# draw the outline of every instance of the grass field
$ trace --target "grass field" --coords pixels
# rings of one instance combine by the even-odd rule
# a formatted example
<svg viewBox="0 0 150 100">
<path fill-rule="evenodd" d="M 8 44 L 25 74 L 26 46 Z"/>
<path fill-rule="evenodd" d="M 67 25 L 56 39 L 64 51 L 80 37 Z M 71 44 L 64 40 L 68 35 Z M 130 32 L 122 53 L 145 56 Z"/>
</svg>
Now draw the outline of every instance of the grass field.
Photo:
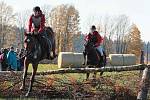
<svg viewBox="0 0 150 100">
<path fill-rule="evenodd" d="M 120 79 L 119 83 L 126 83 L 122 80 L 124 79 L 127 80 L 131 78 L 130 76 L 134 76 L 139 77 L 139 72 L 140 71 L 126 71 L 122 72 L 106 72 L 102 75 L 105 77 L 106 76 L 107 77 L 111 77 L 115 79 L 117 78 L 119 80 Z M 57 65 L 53 64 L 39 64 L 38 69 L 37 71 L 40 72 L 51 70 L 55 70 L 59 69 Z M 78 79 L 85 79 L 86 77 L 86 75 L 85 74 L 71 73 L 72 74 L 68 73 L 67 74 L 55 75 L 56 76 L 60 76 L 58 77 L 64 76 L 62 77 L 66 76 L 64 77 L 70 77 L 70 76 L 75 78 Z M 31 72 L 32 72 L 32 67 L 30 64 L 29 67 L 28 71 Z M 98 72 L 98 74 L 97 77 L 99 74 Z M 138 76 L 136 76 L 137 74 Z"/>
<path fill-rule="evenodd" d="M 139 77 L 139 71 L 127 71 L 123 72 L 109 72 L 102 74 L 104 75 L 100 77 L 98 72 L 97 77 L 97 79 L 93 81 L 92 78 L 92 74 L 90 78 L 90 80 L 86 81 L 86 75 L 84 74 L 79 74 L 75 73 L 71 74 L 60 74 L 54 75 L 40 76 L 36 76 L 36 79 L 41 82 L 42 82 L 42 84 L 36 83 L 34 85 L 33 92 L 32 92 L 34 96 L 43 96 L 49 97 L 50 95 L 50 99 L 54 95 L 55 97 L 53 98 L 59 98 L 71 96 L 71 98 L 78 97 L 77 94 L 93 97 L 100 100 L 101 97 L 106 98 L 103 100 L 107 100 L 105 99 L 108 97 L 114 98 L 112 97 L 119 98 L 127 98 L 125 99 L 115 99 L 118 100 L 135 100 L 138 90 L 139 82 L 141 79 L 141 77 Z M 0 97 L 5 95 L 7 97 L 11 96 L 15 96 L 17 97 L 26 92 L 22 92 L 19 90 L 20 84 L 19 84 L 17 85 L 16 85 L 8 91 L 2 92 L 0 93 Z M 0 78 L 2 81 L 0 83 L 0 91 L 3 90 L 5 90 L 6 87 L 11 86 L 15 82 L 17 78 L 21 79 L 21 77 L 19 76 L 9 76 L 11 78 L 6 81 L 6 79 L 2 79 L 5 77 L 1 77 Z M 38 69 L 38 71 L 42 71 L 41 72 L 49 70 L 57 70 L 58 68 L 58 66 L 53 64 L 39 64 Z M 31 64 L 29 67 L 29 72 L 33 71 L 32 70 Z M 42 85 L 43 83 L 47 85 L 43 87 Z M 6 76 L 7 79 L 9 77 L 7 76 Z M 110 100 L 110 99 L 106 99 L 108 100 Z M 16 92 L 19 91 L 21 92 Z"/>
<path fill-rule="evenodd" d="M 39 64 L 38 67 L 37 71 L 40 72 L 51 70 L 57 70 L 58 68 L 58 66 L 54 64 Z M 32 67 L 30 63 L 29 67 L 28 71 L 29 70 L 30 73 L 32 71 Z"/>
<path fill-rule="evenodd" d="M 125 71 L 123 72 L 105 72 L 103 75 L 103 77 L 111 77 L 112 81 L 113 80 L 118 84 L 122 85 L 126 86 L 125 85 L 129 85 L 128 82 L 129 84 L 129 81 L 126 80 L 129 80 L 133 82 L 130 82 L 130 85 L 131 86 L 135 85 L 135 81 L 138 81 L 133 79 L 136 78 L 134 79 L 138 78 L 139 80 L 139 71 Z M 63 78 L 65 79 L 71 77 L 76 79 L 80 81 L 84 81 L 82 80 L 86 79 L 86 74 L 70 73 L 72 74 L 68 73 L 66 74 L 62 74 L 50 75 L 53 76 L 58 77 L 63 79 Z M 59 69 L 57 65 L 53 64 L 39 64 L 38 69 L 37 71 L 40 72 L 51 70 L 55 70 Z M 29 67 L 29 72 L 33 71 L 32 70 L 31 64 Z M 99 77 L 99 73 L 97 73 L 97 77 Z"/>
</svg>

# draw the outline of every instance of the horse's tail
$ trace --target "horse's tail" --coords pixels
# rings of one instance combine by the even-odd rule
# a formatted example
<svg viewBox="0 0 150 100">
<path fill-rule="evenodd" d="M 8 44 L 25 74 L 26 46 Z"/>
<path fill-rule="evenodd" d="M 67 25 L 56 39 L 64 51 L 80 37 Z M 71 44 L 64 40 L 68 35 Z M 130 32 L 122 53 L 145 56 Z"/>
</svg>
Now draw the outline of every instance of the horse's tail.
<svg viewBox="0 0 150 100">
<path fill-rule="evenodd" d="M 55 47 L 55 34 L 52 28 L 48 26 L 47 28 L 46 26 L 46 32 L 51 39 L 50 39 L 52 43 L 52 45 L 55 49 L 54 45 Z"/>
</svg>

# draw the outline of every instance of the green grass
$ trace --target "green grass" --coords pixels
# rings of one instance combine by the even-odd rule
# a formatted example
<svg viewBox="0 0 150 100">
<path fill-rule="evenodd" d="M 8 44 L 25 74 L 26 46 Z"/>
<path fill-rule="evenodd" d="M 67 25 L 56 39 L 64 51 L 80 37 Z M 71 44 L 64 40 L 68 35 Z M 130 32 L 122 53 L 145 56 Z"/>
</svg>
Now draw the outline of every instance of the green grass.
<svg viewBox="0 0 150 100">
<path fill-rule="evenodd" d="M 136 82 L 138 81 L 133 79 L 139 79 L 139 71 L 125 71 L 123 72 L 104 72 L 103 77 L 110 77 L 114 83 L 118 84 L 122 86 L 131 86 L 136 87 L 133 85 L 137 84 Z M 50 75 L 50 77 L 55 77 L 63 80 L 64 81 L 68 81 L 69 78 L 77 79 L 76 80 L 81 82 L 86 79 L 86 74 L 72 73 L 68 73 L 64 74 L 60 74 Z M 38 66 L 38 70 L 36 71 L 41 72 L 51 70 L 55 70 L 59 69 L 57 65 L 53 64 L 39 64 Z M 29 65 L 29 70 L 27 71 L 31 72 L 32 71 L 32 67 L 33 66 Z M 99 73 L 98 72 L 97 77 L 99 77 Z M 90 74 L 90 77 L 92 77 L 92 74 Z"/>
<path fill-rule="evenodd" d="M 72 73 L 69 73 L 65 74 L 61 74 L 51 75 L 51 76 L 57 77 L 61 79 L 65 79 L 63 80 L 70 78 L 68 77 L 72 77 L 79 80 L 80 81 L 81 81 L 86 78 L 86 75 L 84 74 Z M 58 70 L 59 69 L 57 65 L 55 64 L 39 64 L 38 67 L 37 71 L 40 72 L 48 71 L 49 70 Z M 32 66 L 30 63 L 28 70 L 28 72 L 32 72 Z"/>
<path fill-rule="evenodd" d="M 37 71 L 40 72 L 51 70 L 57 70 L 58 68 L 58 66 L 54 64 L 39 64 L 38 67 Z M 28 72 L 32 72 L 32 65 L 30 63 L 28 70 Z"/>
<path fill-rule="evenodd" d="M 138 74 L 139 76 L 139 71 L 125 71 L 123 72 L 104 72 L 103 76 L 106 77 L 111 77 L 111 78 L 116 80 L 116 82 L 121 84 L 122 85 L 126 85 L 126 82 L 124 82 L 125 79 L 125 81 L 133 77 L 130 76 L 134 76 L 135 78 L 139 77 Z M 62 74 L 50 75 L 53 76 L 58 77 L 64 79 L 71 77 L 73 77 L 73 78 L 81 80 L 81 81 L 86 78 L 86 74 L 71 73 L 66 73 L 68 74 Z M 59 69 L 57 65 L 55 64 L 39 64 L 38 67 L 37 71 L 40 72 L 51 70 L 55 70 Z M 32 72 L 32 67 L 30 63 L 29 67 L 28 72 Z M 99 73 L 98 72 L 97 77 L 99 77 Z"/>
<path fill-rule="evenodd" d="M 111 92 L 115 90 L 113 90 L 116 86 L 120 86 L 121 87 L 119 88 L 124 90 L 125 87 L 126 90 L 130 89 L 130 91 L 134 93 L 135 96 L 137 92 L 137 87 L 139 83 L 139 79 L 140 81 L 141 79 L 139 76 L 139 71 L 125 71 L 123 72 L 104 72 L 103 76 L 100 79 L 99 83 L 95 83 L 98 84 L 96 87 L 92 87 L 90 85 L 86 85 L 91 87 L 85 87 L 89 91 L 99 91 L 106 92 L 107 95 L 111 93 Z M 68 73 L 64 74 L 58 74 L 46 75 L 41 77 L 41 76 L 37 78 L 38 80 L 49 85 L 52 84 L 52 86 L 59 90 L 63 89 L 65 87 L 71 90 L 67 90 L 72 92 L 73 88 L 77 88 L 75 84 L 73 83 L 81 83 L 85 82 L 86 76 L 86 74 L 71 73 Z M 53 64 L 39 64 L 38 66 L 38 70 L 36 71 L 41 72 L 51 70 L 57 70 L 59 69 L 57 65 Z M 32 71 L 32 67 L 30 63 L 28 72 L 30 72 Z M 9 82 L 5 85 L 10 86 L 12 85 L 12 82 L 6 81 Z M 99 72 L 97 75 L 97 79 L 99 76 Z M 67 84 L 71 84 L 70 83 L 74 85 L 68 85 L 67 87 Z M 92 75 L 89 76 L 92 77 Z M 10 79 L 13 80 L 13 78 Z M 2 84 L 4 87 L 3 83 Z M 87 84 L 83 85 L 84 86 Z M 1 92 L 0 95 L 1 97 Z M 124 88 L 122 88 L 123 86 Z"/>
</svg>

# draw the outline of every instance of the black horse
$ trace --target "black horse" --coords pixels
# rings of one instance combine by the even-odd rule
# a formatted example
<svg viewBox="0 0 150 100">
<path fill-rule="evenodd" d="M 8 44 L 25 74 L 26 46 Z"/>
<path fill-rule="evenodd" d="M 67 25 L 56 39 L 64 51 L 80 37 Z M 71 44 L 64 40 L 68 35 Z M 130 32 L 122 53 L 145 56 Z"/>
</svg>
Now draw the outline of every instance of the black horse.
<svg viewBox="0 0 150 100">
<path fill-rule="evenodd" d="M 53 30 L 49 27 L 47 27 L 45 31 L 46 31 L 47 37 L 43 35 L 37 34 L 39 35 L 34 35 L 34 33 L 30 34 L 25 34 L 24 45 L 26 53 L 25 55 L 24 64 L 24 71 L 23 78 L 22 87 L 21 85 L 20 89 L 23 90 L 25 86 L 25 79 L 27 75 L 27 72 L 29 63 L 33 64 L 32 65 L 32 75 L 30 79 L 30 84 L 28 90 L 28 92 L 26 94 L 27 97 L 32 90 L 32 88 L 34 80 L 35 75 L 37 71 L 37 69 L 39 62 L 40 61 L 44 59 L 47 59 L 48 53 L 47 55 L 48 51 L 46 50 L 50 49 L 53 53 L 56 51 L 53 51 L 55 47 L 55 41 L 54 34 Z M 51 46 L 48 46 L 48 42 L 50 42 Z"/>
<path fill-rule="evenodd" d="M 93 38 L 87 41 L 85 45 L 85 49 L 83 53 L 84 57 L 84 64 L 89 67 L 91 68 L 95 67 L 93 68 L 97 68 L 104 67 L 106 64 L 106 54 L 103 50 L 103 54 L 105 55 L 101 56 L 100 52 L 96 49 L 94 45 L 97 40 L 96 37 L 93 37 Z M 89 77 L 90 73 L 87 73 L 87 80 Z M 96 77 L 96 72 L 94 72 L 94 77 Z M 104 73 L 102 72 L 99 74 L 101 75 Z"/>
</svg>

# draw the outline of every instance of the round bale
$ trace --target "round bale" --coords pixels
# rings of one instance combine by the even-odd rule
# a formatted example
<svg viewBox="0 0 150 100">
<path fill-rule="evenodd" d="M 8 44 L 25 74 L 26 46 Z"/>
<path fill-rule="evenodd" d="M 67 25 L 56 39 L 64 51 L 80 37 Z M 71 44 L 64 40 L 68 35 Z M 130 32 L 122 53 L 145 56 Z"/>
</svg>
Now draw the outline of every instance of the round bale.
<svg viewBox="0 0 150 100">
<path fill-rule="evenodd" d="M 60 52 L 58 56 L 58 67 L 61 68 L 76 67 L 81 67 L 84 60 L 83 54 L 81 53 L 67 52 Z"/>
<path fill-rule="evenodd" d="M 122 66 L 135 65 L 136 63 L 136 56 L 133 54 L 109 54 L 110 61 L 108 62 L 113 66 Z"/>
</svg>

